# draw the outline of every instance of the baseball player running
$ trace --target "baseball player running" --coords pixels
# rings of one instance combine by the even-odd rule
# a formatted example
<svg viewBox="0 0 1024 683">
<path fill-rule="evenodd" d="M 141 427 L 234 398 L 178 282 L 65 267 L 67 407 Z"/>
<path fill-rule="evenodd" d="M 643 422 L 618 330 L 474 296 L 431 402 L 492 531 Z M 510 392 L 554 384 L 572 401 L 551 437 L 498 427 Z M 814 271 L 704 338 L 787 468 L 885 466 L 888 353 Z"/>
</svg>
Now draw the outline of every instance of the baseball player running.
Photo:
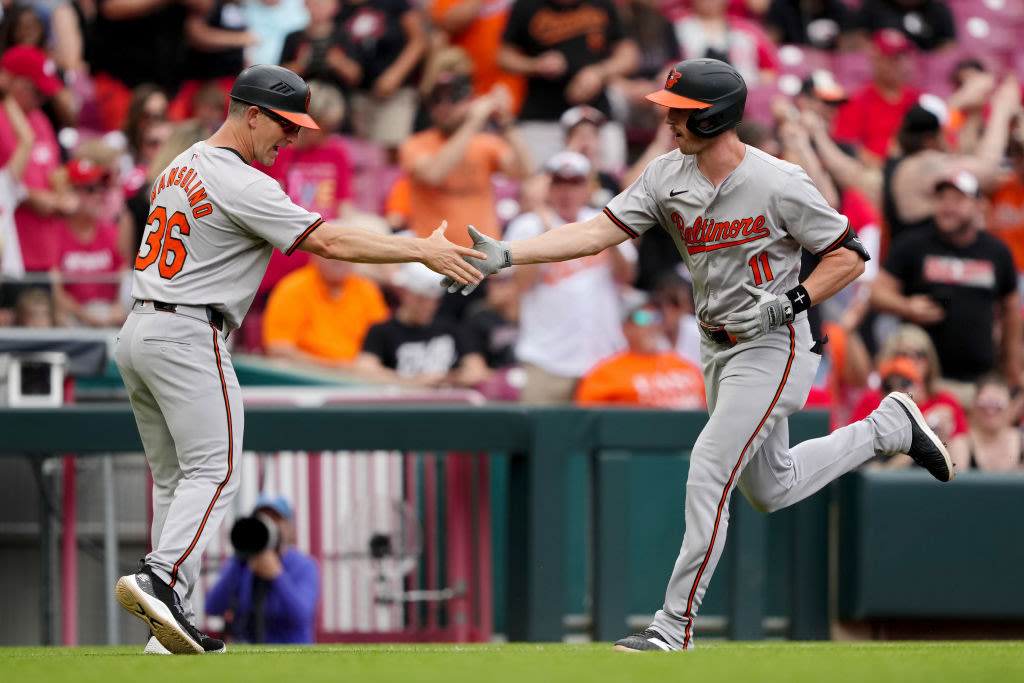
<svg viewBox="0 0 1024 683">
<path fill-rule="evenodd" d="M 233 85 L 228 119 L 208 140 L 195 144 L 173 160 L 151 188 L 149 221 L 135 264 L 132 310 L 117 339 L 115 358 L 128 392 L 153 479 L 152 550 L 137 573 L 119 578 L 114 591 L 121 606 L 147 623 L 158 642 L 175 654 L 225 651 L 223 643 L 200 632 L 193 624 L 189 598 L 197 579 L 202 552 L 220 524 L 238 487 L 237 460 L 242 448 L 243 412 L 240 390 L 225 343 L 228 333 L 238 328 L 254 297 L 275 247 L 288 255 L 299 249 L 332 259 L 374 263 L 418 261 L 464 285 L 477 284 L 482 275 L 462 257 L 486 255 L 452 244 L 444 236 L 444 222 L 431 236 L 421 239 L 386 236 L 331 224 L 292 203 L 276 181 L 249 165 L 255 160 L 271 166 L 279 149 L 295 142 L 301 128 L 318 128 L 307 112 L 310 94 L 304 80 L 279 66 L 257 65 L 244 70 Z"/>
<path fill-rule="evenodd" d="M 787 417 L 803 407 L 820 359 L 806 319 L 807 309 L 837 293 L 861 273 L 868 255 L 845 219 L 830 208 L 803 170 L 741 143 L 734 129 L 744 112 L 746 86 L 735 68 L 714 59 L 680 61 L 668 76 L 665 87 L 647 98 L 669 108 L 665 121 L 675 135 L 678 149 L 655 159 L 629 188 L 613 199 L 600 215 L 583 222 L 571 223 L 534 238 L 510 243 L 493 241 L 473 230 L 475 248 L 488 254 L 487 262 L 474 262 L 486 275 L 512 265 L 567 260 L 595 253 L 656 227 L 669 232 L 693 277 L 693 290 L 702 338 L 701 352 L 710 416 L 692 450 L 685 499 L 685 536 L 666 591 L 665 603 L 648 629 L 618 641 L 615 650 L 684 650 L 694 647 L 693 622 L 721 553 L 727 531 L 730 497 L 736 485 L 758 510 L 769 512 L 791 505 L 877 454 L 907 453 L 941 481 L 949 481 L 954 473 L 947 451 L 907 394 L 891 393 L 869 417 L 827 435 L 790 448 Z M 802 284 L 798 282 L 801 246 L 820 256 L 820 263 Z M 452 291 L 474 287 L 448 283 Z"/>
</svg>

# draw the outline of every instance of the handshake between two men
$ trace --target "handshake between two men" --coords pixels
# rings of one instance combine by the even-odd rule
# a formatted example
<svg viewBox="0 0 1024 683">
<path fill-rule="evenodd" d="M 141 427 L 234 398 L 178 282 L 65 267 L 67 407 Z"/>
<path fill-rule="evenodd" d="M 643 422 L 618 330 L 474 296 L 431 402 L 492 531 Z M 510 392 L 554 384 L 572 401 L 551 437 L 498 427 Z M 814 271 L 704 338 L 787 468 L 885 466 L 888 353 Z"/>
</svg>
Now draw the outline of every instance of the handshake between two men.
<svg viewBox="0 0 1024 683">
<path fill-rule="evenodd" d="M 473 242 L 473 249 L 485 254 L 485 260 L 467 256 L 463 258 L 477 269 L 485 278 L 498 272 L 502 269 L 512 265 L 511 251 L 507 242 L 496 240 L 479 232 L 474 226 L 470 225 L 466 227 Z M 476 289 L 477 283 L 461 284 L 446 276 L 441 282 L 441 286 L 446 288 L 449 293 L 454 293 L 459 291 L 466 296 Z"/>
</svg>

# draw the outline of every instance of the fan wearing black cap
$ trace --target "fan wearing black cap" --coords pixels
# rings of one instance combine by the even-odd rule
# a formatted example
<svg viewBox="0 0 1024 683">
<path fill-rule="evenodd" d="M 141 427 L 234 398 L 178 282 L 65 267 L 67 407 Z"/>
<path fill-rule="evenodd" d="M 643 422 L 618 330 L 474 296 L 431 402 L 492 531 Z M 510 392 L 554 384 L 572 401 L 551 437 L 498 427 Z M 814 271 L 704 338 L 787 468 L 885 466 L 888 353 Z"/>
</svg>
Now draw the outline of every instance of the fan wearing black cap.
<svg viewBox="0 0 1024 683">
<path fill-rule="evenodd" d="M 256 65 L 241 72 L 233 85 L 227 119 L 209 139 L 194 144 L 172 160 L 151 187 L 148 223 L 134 266 L 133 308 L 119 335 L 114 354 L 130 400 L 153 477 L 152 549 L 137 573 L 121 576 L 114 590 L 120 605 L 147 624 L 159 642 L 173 654 L 198 654 L 223 651 L 223 643 L 200 632 L 193 623 L 189 599 L 198 579 L 201 554 L 229 509 L 239 484 L 238 467 L 244 426 L 241 393 L 226 343 L 228 334 L 240 326 L 266 270 L 274 247 L 288 255 L 299 249 L 330 259 L 374 263 L 419 261 L 449 277 L 474 286 L 482 276 L 462 257 L 485 254 L 450 243 L 444 236 L 445 222 L 425 239 L 385 235 L 324 222 L 323 218 L 294 204 L 276 181 L 250 165 L 255 161 L 272 166 L 280 149 L 294 143 L 302 128 L 319 128 L 308 112 L 310 90 L 302 78 L 280 66 Z"/>
<path fill-rule="evenodd" d="M 978 179 L 966 170 L 947 169 L 933 186 L 935 212 L 933 226 L 920 228 L 902 235 L 893 242 L 890 252 L 872 287 L 871 302 L 877 308 L 924 327 L 935 344 L 944 379 L 965 406 L 971 404 L 973 383 L 989 372 L 1001 371 L 1012 388 L 1020 385 L 1021 357 L 1021 331 L 1020 301 L 1012 256 L 1007 246 L 996 237 L 984 231 L 980 218 L 982 214 Z M 998 345 L 991 331 L 995 329 L 1000 330 Z"/>
</svg>

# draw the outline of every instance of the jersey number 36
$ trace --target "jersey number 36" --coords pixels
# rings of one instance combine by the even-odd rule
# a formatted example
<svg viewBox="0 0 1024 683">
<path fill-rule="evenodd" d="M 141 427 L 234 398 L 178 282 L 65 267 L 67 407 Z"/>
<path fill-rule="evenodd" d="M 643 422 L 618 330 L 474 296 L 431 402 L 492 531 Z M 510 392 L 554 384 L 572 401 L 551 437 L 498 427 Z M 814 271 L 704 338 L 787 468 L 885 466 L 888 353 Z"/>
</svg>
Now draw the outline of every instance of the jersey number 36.
<svg viewBox="0 0 1024 683">
<path fill-rule="evenodd" d="M 183 267 L 188 256 L 186 247 L 180 238 L 172 234 L 172 229 L 177 227 L 179 236 L 187 236 L 191 230 L 184 213 L 175 211 L 168 219 L 166 208 L 157 206 L 148 217 L 147 229 L 153 228 L 148 233 L 138 253 L 135 265 L 136 270 L 142 271 L 157 263 L 160 277 L 168 280 L 174 277 Z"/>
</svg>

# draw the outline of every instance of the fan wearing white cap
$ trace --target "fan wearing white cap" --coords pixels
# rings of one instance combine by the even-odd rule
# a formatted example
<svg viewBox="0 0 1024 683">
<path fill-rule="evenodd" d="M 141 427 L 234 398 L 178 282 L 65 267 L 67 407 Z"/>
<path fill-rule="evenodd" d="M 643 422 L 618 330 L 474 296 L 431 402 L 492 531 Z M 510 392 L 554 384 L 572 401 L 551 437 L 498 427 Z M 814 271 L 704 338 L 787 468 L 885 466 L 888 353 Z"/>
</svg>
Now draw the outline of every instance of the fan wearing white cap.
<svg viewBox="0 0 1024 683">
<path fill-rule="evenodd" d="M 393 281 L 399 298 L 399 304 L 391 319 L 370 328 L 363 342 L 363 347 L 355 362 L 355 370 L 373 380 L 422 387 L 453 386 L 472 386 L 489 375 L 483 355 L 469 351 L 461 332 L 447 317 L 436 315 L 444 290 L 438 286 L 436 273 L 419 263 L 406 263 L 401 266 Z"/>
<path fill-rule="evenodd" d="M 979 182 L 974 175 L 962 169 L 947 168 L 933 185 L 935 211 L 933 226 L 920 228 L 900 236 L 892 244 L 887 259 L 873 284 L 871 301 L 874 306 L 925 328 L 935 345 L 946 384 L 955 391 L 964 405 L 969 405 L 973 396 L 973 384 L 987 373 L 1001 371 L 1011 388 L 1020 385 L 1022 331 L 1016 273 L 1009 248 L 1000 239 L 983 230 Z M 991 330 L 998 330 L 998 343 L 994 341 Z"/>
<path fill-rule="evenodd" d="M 534 404 L 551 404 L 571 401 L 579 379 L 598 361 L 626 347 L 620 321 L 621 304 L 619 288 L 633 280 L 637 252 L 631 242 L 625 242 L 617 247 L 590 257 L 570 262 L 521 266 L 513 270 L 520 293 L 520 334 L 515 351 L 526 372 L 526 382 L 521 397 L 523 401 Z M 592 189 L 592 165 L 586 157 L 575 152 L 562 151 L 548 159 L 543 168 L 550 179 L 544 203 L 535 211 L 519 215 L 506 229 L 506 239 L 517 240 L 537 236 L 568 223 L 586 220 L 600 213 L 589 205 Z"/>
</svg>

